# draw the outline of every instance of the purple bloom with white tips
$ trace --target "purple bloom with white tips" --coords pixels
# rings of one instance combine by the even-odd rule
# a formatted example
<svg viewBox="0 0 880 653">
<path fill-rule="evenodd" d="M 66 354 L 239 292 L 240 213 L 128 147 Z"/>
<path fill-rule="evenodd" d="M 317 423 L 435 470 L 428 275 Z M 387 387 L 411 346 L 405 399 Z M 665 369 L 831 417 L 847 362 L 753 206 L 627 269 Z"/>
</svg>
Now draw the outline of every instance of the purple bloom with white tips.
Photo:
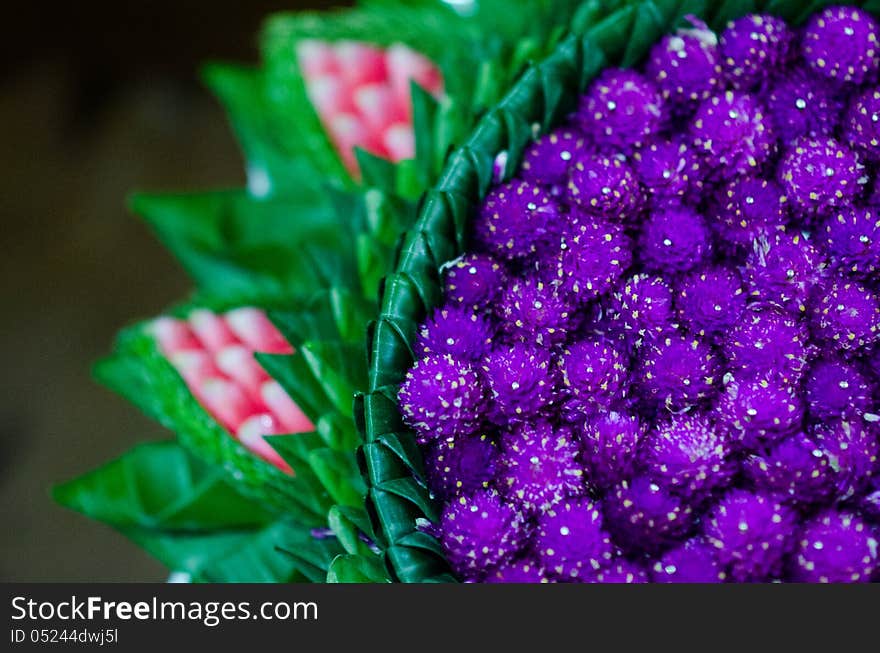
<svg viewBox="0 0 880 653">
<path fill-rule="evenodd" d="M 669 285 L 662 277 L 645 274 L 639 274 L 630 278 L 614 292 L 609 302 L 613 320 L 624 330 L 639 332 L 664 330 L 673 320 L 673 292 Z"/>
<path fill-rule="evenodd" d="M 610 406 L 626 396 L 628 383 L 628 360 L 611 341 L 600 339 L 591 339 L 576 342 L 563 348 L 557 360 L 559 371 L 559 387 L 560 399 L 564 403 L 563 412 L 569 414 L 572 422 Z"/>
<path fill-rule="evenodd" d="M 628 481 L 624 481 L 610 488 L 604 500 L 606 525 L 614 537 L 616 543 L 627 551 L 652 553 L 662 549 L 670 543 L 693 529 L 693 510 L 691 506 L 666 490 L 648 477 L 640 476 Z"/>
<path fill-rule="evenodd" d="M 651 269 L 671 274 L 687 271 L 697 266 L 710 251 L 711 240 L 705 219 L 693 210 L 683 206 L 663 208 L 652 213 L 643 226 L 639 246 L 639 252 L 646 266 Z"/>
<path fill-rule="evenodd" d="M 725 77 L 735 88 L 747 90 L 759 85 L 776 69 L 785 65 L 794 37 L 794 33 L 783 20 L 770 15 L 750 14 L 729 23 L 719 38 L 720 60 Z"/>
<path fill-rule="evenodd" d="M 777 443 L 765 452 L 755 454 L 748 457 L 743 466 L 743 472 L 755 488 L 772 495 L 780 501 L 806 507 L 827 502 L 834 494 L 834 473 L 827 455 L 815 442 L 803 433 L 797 433 Z"/>
<path fill-rule="evenodd" d="M 810 308 L 811 325 L 815 336 L 832 347 L 846 353 L 875 344 L 880 334 L 880 303 L 875 293 L 862 284 L 844 277 L 836 277 L 815 288 L 811 297 Z"/>
<path fill-rule="evenodd" d="M 717 409 L 733 439 L 739 442 L 746 450 L 754 450 L 760 446 L 776 441 L 800 426 L 804 413 L 803 403 L 793 387 L 778 375 L 769 373 L 741 379 L 731 378 L 727 379 Z"/>
<path fill-rule="evenodd" d="M 752 374 L 758 374 L 771 372 L 780 375 L 784 380 L 799 381 L 809 359 L 808 332 L 802 323 L 773 304 L 756 304 L 749 307 L 739 318 L 728 333 L 723 346 L 725 356 L 733 369 Z"/>
<path fill-rule="evenodd" d="M 880 454 L 880 444 L 876 422 L 870 422 L 858 417 L 849 417 L 813 425 L 810 435 L 829 460 L 838 496 L 844 499 L 850 498 L 862 492 L 876 473 Z"/>
<path fill-rule="evenodd" d="M 636 371 L 637 383 L 642 393 L 641 400 L 675 411 L 685 409 L 709 398 L 720 385 L 720 372 L 719 361 L 712 349 L 700 340 L 674 332 L 670 332 L 649 339 L 644 346 L 640 365 Z"/>
<path fill-rule="evenodd" d="M 663 102 L 659 89 L 647 78 L 632 70 L 608 69 L 595 80 L 583 98 L 575 114 L 575 120 L 596 145 L 602 149 L 626 150 L 640 145 L 651 136 L 660 131 L 664 119 Z"/>
<path fill-rule="evenodd" d="M 830 510 L 819 515 L 803 526 L 797 537 L 797 545 L 792 557 L 792 580 L 814 583 L 839 583 L 868 582 L 879 568 L 877 533 L 855 514 Z"/>
<path fill-rule="evenodd" d="M 790 142 L 801 136 L 826 137 L 833 133 L 843 110 L 843 105 L 837 98 L 833 88 L 827 81 L 803 69 L 797 69 L 780 77 L 762 96 L 770 124 L 775 134 L 786 142 Z"/>
<path fill-rule="evenodd" d="M 643 187 L 656 206 L 684 200 L 698 194 L 703 189 L 703 175 L 701 163 L 688 144 L 682 140 L 656 140 L 635 151 L 632 157 L 633 167 Z"/>
<path fill-rule="evenodd" d="M 695 537 L 668 551 L 653 564 L 652 571 L 652 577 L 655 582 L 666 583 L 719 583 L 726 579 L 726 573 L 719 562 L 716 548 L 701 537 Z"/>
<path fill-rule="evenodd" d="M 880 65 L 880 51 L 878 45 L 880 30 L 876 21 L 870 14 L 856 7 L 834 6 L 813 15 L 807 23 L 802 39 L 802 56 L 809 66 L 817 73 L 839 84 L 860 84 L 867 80 L 876 78 Z"/>
<path fill-rule="evenodd" d="M 842 129 L 845 141 L 864 159 L 875 163 L 880 161 L 880 88 L 874 87 L 864 91 L 859 95 L 852 99 L 843 120 Z"/>
<path fill-rule="evenodd" d="M 504 563 L 491 571 L 482 582 L 491 583 L 510 583 L 527 584 L 547 583 L 548 581 L 543 569 L 536 561 L 529 558 L 525 558 L 508 563 Z"/>
<path fill-rule="evenodd" d="M 675 34 L 664 37 L 649 53 L 646 68 L 646 75 L 655 82 L 664 98 L 672 105 L 677 113 L 683 113 L 711 95 L 721 86 L 721 68 L 718 60 L 717 37 L 704 23 L 696 23 L 692 29 L 684 29 Z"/>
<path fill-rule="evenodd" d="M 602 513 L 598 505 L 585 498 L 562 501 L 545 512 L 537 521 L 535 543 L 539 559 L 547 571 L 561 580 L 575 580 L 587 577 L 612 560 L 612 547 L 609 535 L 604 529 Z"/>
<path fill-rule="evenodd" d="M 585 211 L 612 220 L 632 219 L 641 209 L 644 202 L 644 193 L 638 180 L 631 167 L 623 157 L 592 153 L 586 153 L 578 157 L 570 169 L 568 191 L 571 200 Z"/>
<path fill-rule="evenodd" d="M 544 349 L 523 343 L 514 343 L 509 346 L 497 348 L 487 356 L 481 368 L 488 390 L 490 408 L 488 418 L 500 425 L 504 425 L 511 421 L 519 421 L 527 418 L 539 411 L 552 397 L 555 382 L 550 353 Z"/>
<path fill-rule="evenodd" d="M 525 181 L 512 181 L 493 190 L 485 200 L 479 216 L 475 224 L 476 240 L 488 253 L 507 259 L 523 258 L 533 254 L 559 216 L 559 209 L 547 191 L 538 186 Z"/>
<path fill-rule="evenodd" d="M 484 308 L 490 306 L 498 295 L 500 290 L 506 285 L 506 271 L 503 265 L 489 255 L 474 253 L 461 257 L 447 267 L 444 272 L 444 292 L 449 303 L 472 308 Z"/>
<path fill-rule="evenodd" d="M 569 127 L 555 130 L 540 138 L 528 148 L 524 154 L 521 169 L 521 175 L 525 180 L 550 187 L 563 186 L 567 183 L 569 170 L 575 159 L 584 148 L 584 136 L 576 129 Z"/>
<path fill-rule="evenodd" d="M 726 331 L 735 323 L 745 308 L 746 297 L 741 277 L 735 269 L 721 267 L 709 267 L 692 272 L 681 280 L 676 300 L 679 317 L 693 332 L 702 336 L 716 336 Z"/>
<path fill-rule="evenodd" d="M 833 264 L 845 273 L 855 276 L 863 277 L 874 274 L 880 266 L 880 215 L 874 207 L 844 207 L 828 216 L 818 236 Z"/>
<path fill-rule="evenodd" d="M 795 314 L 805 313 L 808 298 L 811 290 L 824 274 L 825 264 L 816 246 L 802 233 L 777 232 L 771 235 L 759 237 L 754 241 L 744 267 L 744 274 L 749 298 L 775 304 Z"/>
<path fill-rule="evenodd" d="M 590 483 L 597 487 L 608 487 L 630 477 L 636 468 L 645 435 L 645 425 L 636 414 L 610 411 L 589 418 L 581 435 L 583 459 L 586 465 Z"/>
<path fill-rule="evenodd" d="M 442 500 L 450 500 L 457 495 L 470 494 L 479 489 L 488 487 L 494 476 L 498 457 L 498 449 L 487 435 L 474 435 L 440 440 L 428 449 L 425 462 L 428 480 L 433 492 Z"/>
<path fill-rule="evenodd" d="M 420 327 L 415 346 L 417 356 L 443 355 L 448 354 L 463 360 L 478 360 L 491 348 L 492 334 L 490 324 L 486 318 L 469 309 L 463 309 L 456 306 L 449 306 L 435 311 L 431 318 Z"/>
<path fill-rule="evenodd" d="M 771 237 L 773 233 L 784 228 L 788 220 L 788 202 L 780 186 L 774 181 L 758 177 L 742 176 L 736 178 L 720 189 L 720 195 L 707 216 L 713 231 L 727 250 L 731 250 L 735 253 L 741 250 L 751 250 L 754 239 Z"/>
<path fill-rule="evenodd" d="M 855 367 L 841 360 L 831 358 L 815 362 L 810 368 L 805 378 L 804 388 L 806 401 L 810 414 L 821 420 L 840 417 L 847 413 L 862 414 L 869 411 L 872 406 L 872 388 L 867 378 Z"/>
<path fill-rule="evenodd" d="M 832 138 L 800 137 L 787 146 L 777 169 L 777 177 L 787 196 L 795 208 L 809 217 L 851 203 L 861 192 L 867 180 L 862 163 L 851 149 Z"/>
<path fill-rule="evenodd" d="M 535 275 L 517 278 L 508 286 L 497 309 L 506 331 L 515 338 L 545 346 L 564 340 L 572 321 L 574 310 L 569 299 L 564 296 L 556 285 Z"/>
</svg>

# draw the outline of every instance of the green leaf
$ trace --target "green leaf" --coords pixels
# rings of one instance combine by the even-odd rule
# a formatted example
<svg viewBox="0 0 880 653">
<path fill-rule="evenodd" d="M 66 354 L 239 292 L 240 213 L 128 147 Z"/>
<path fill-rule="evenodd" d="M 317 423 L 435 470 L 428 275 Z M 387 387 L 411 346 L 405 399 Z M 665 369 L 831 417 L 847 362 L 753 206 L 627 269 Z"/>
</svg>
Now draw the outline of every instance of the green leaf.
<svg viewBox="0 0 880 653">
<path fill-rule="evenodd" d="M 309 454 L 309 463 L 311 468 L 321 481 L 336 503 L 343 505 L 358 507 L 362 506 L 365 487 L 355 460 L 353 451 L 345 453 L 332 450 L 328 448 L 313 449 Z"/>
<path fill-rule="evenodd" d="M 116 527 L 200 531 L 221 528 L 237 528 L 261 525 L 270 522 L 274 515 L 257 503 L 240 495 L 227 481 L 224 473 L 193 458 L 175 441 L 140 444 L 124 455 L 85 475 L 54 488 L 53 493 L 55 500 L 66 507 Z"/>
<path fill-rule="evenodd" d="M 336 557 L 332 562 L 327 574 L 327 583 L 374 583 L 389 582 L 381 561 L 377 556 L 368 557 L 356 555 L 345 554 Z"/>
</svg>

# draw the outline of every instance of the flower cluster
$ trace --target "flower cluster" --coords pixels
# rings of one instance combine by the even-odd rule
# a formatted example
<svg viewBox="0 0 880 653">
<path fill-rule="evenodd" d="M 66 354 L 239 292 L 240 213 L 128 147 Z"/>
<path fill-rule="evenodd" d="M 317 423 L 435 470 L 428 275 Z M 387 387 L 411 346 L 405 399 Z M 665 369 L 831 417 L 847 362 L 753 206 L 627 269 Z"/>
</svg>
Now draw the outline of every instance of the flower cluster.
<svg viewBox="0 0 880 653">
<path fill-rule="evenodd" d="M 865 581 L 878 577 L 880 443 L 878 407 L 880 332 L 880 221 L 870 187 L 880 152 L 877 22 L 859 9 L 833 7 L 813 16 L 800 37 L 782 19 L 753 14 L 732 22 L 717 36 L 700 23 L 658 42 L 641 70 L 606 69 L 590 87 L 567 122 L 526 151 L 520 177 L 491 189 L 474 224 L 475 250 L 444 268 L 445 304 L 423 323 L 414 347 L 417 358 L 398 393 L 403 416 L 424 447 L 430 491 L 444 504 L 439 537 L 454 571 L 464 580 L 498 582 L 660 582 Z"/>
<path fill-rule="evenodd" d="M 360 147 L 378 156 L 394 161 L 412 158 L 415 152 L 412 122 L 411 82 L 415 82 L 436 97 L 443 93 L 443 80 L 439 69 L 423 56 L 402 44 L 394 44 L 384 50 L 358 41 L 328 42 L 304 38 L 297 43 L 297 58 L 309 98 L 330 138 L 347 168 L 356 175 L 358 169 L 353 148 Z"/>
<path fill-rule="evenodd" d="M 160 350 L 181 376 L 194 396 L 214 419 L 248 449 L 287 473 L 292 473 L 291 468 L 265 440 L 262 436 L 308 432 L 315 428 L 277 381 L 271 379 L 254 357 L 255 352 L 271 354 L 290 354 L 294 351 L 261 309 L 242 307 L 219 314 L 206 309 L 194 309 L 183 319 L 167 316 L 156 319 L 148 327 Z"/>
</svg>

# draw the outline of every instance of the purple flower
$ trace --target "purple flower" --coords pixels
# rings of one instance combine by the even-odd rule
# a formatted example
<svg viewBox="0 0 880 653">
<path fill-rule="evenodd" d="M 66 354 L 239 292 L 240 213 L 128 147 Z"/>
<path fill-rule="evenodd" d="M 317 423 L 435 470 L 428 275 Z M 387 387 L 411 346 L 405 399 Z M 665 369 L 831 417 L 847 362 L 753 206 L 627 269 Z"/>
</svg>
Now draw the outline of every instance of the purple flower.
<svg viewBox="0 0 880 653">
<path fill-rule="evenodd" d="M 771 443 L 800 427 L 803 419 L 804 409 L 802 402 L 791 383 L 771 372 L 751 377 L 747 376 L 740 379 L 732 377 L 727 378 L 717 409 L 732 437 L 738 441 L 748 450 L 753 450 L 764 444 Z"/>
<path fill-rule="evenodd" d="M 606 523 L 614 538 L 614 542 L 628 551 L 637 552 L 642 551 L 650 553 L 658 551 L 676 539 L 686 534 L 693 527 L 692 507 L 667 491 L 648 477 L 640 476 L 628 481 L 624 481 L 610 489 L 604 500 Z"/>
<path fill-rule="evenodd" d="M 670 332 L 648 339 L 644 345 L 640 364 L 635 373 L 642 394 L 641 399 L 665 406 L 669 410 L 676 411 L 684 409 L 708 398 L 715 390 L 720 380 L 718 360 L 710 347 L 696 339 L 687 337 L 676 332 Z"/>
<path fill-rule="evenodd" d="M 729 268 L 713 266 L 698 270 L 689 274 L 680 282 L 676 299 L 679 317 L 693 332 L 702 336 L 715 336 L 729 329 L 738 319 L 745 307 L 745 295 L 741 278 L 738 272 Z"/>
<path fill-rule="evenodd" d="M 487 356 L 482 368 L 488 387 L 491 407 L 489 418 L 503 427 L 511 421 L 520 421 L 528 418 L 542 408 L 551 400 L 554 383 L 550 355 L 547 350 L 524 343 L 515 343 L 509 346 L 497 348 Z"/>
<path fill-rule="evenodd" d="M 751 250 L 754 238 L 766 237 L 783 228 L 788 220 L 788 202 L 780 186 L 773 181 L 762 178 L 749 176 L 739 176 L 719 190 L 719 199 L 712 203 L 712 211 L 708 215 L 712 229 L 720 240 L 725 249 L 735 254 L 744 250 Z"/>
<path fill-rule="evenodd" d="M 448 265 L 444 271 L 444 288 L 446 300 L 450 303 L 459 304 L 465 307 L 483 308 L 491 305 L 499 294 L 500 289 L 506 286 L 506 272 L 503 265 L 491 257 L 484 254 L 475 253 L 463 256 Z"/>
<path fill-rule="evenodd" d="M 747 90 L 758 85 L 769 77 L 775 70 L 785 65 L 794 36 L 793 32 L 782 19 L 769 15 L 749 14 L 729 23 L 719 38 L 720 59 L 725 76 L 735 88 Z"/>
<path fill-rule="evenodd" d="M 807 23 L 802 40 L 802 55 L 807 64 L 817 73 L 839 83 L 860 84 L 867 80 L 874 79 L 880 66 L 878 55 L 878 25 L 874 18 L 866 12 L 855 7 L 834 6 L 813 15 Z"/>
<path fill-rule="evenodd" d="M 665 583 L 716 583 L 724 581 L 726 577 L 726 573 L 719 563 L 716 548 L 701 537 L 695 537 L 668 551 L 658 560 L 654 564 L 652 568 L 652 578 L 654 582 Z"/>
<path fill-rule="evenodd" d="M 591 153 L 582 153 L 576 160 L 570 171 L 568 189 L 571 199 L 586 212 L 617 221 L 633 218 L 641 209 L 644 202 L 644 193 L 634 172 L 627 162 L 622 157 Z"/>
<path fill-rule="evenodd" d="M 461 308 L 454 305 L 439 309 L 420 327 L 414 347 L 417 357 L 448 354 L 460 360 L 478 360 L 490 349 L 492 340 L 492 329 L 488 321 L 468 308 Z"/>
<path fill-rule="evenodd" d="M 844 139 L 863 159 L 875 163 L 880 161 L 880 88 L 868 88 L 860 94 L 852 98 L 843 120 L 843 133 Z"/>
<path fill-rule="evenodd" d="M 775 444 L 769 451 L 753 455 L 747 458 L 743 466 L 745 475 L 756 489 L 772 495 L 782 502 L 805 506 L 826 502 L 834 494 L 833 473 L 828 458 L 819 446 L 803 433 L 797 433 Z"/>
<path fill-rule="evenodd" d="M 580 498 L 560 502 L 540 516 L 537 520 L 535 546 L 540 561 L 547 571 L 560 579 L 569 580 L 586 577 L 612 560 L 612 547 L 608 534 L 604 531 L 602 513 L 598 506 L 588 499 Z"/>
<path fill-rule="evenodd" d="M 801 233 L 778 232 L 771 235 L 758 237 L 755 241 L 744 267 L 744 274 L 749 296 L 754 299 L 776 304 L 795 314 L 803 314 L 811 290 L 824 274 L 825 264 L 816 247 Z"/>
<path fill-rule="evenodd" d="M 754 171 L 768 159 L 774 150 L 774 140 L 764 116 L 764 110 L 751 95 L 727 90 L 702 102 L 698 108 L 690 127 L 691 138 L 696 148 L 705 158 L 708 171 L 714 177 L 727 178 Z"/>
<path fill-rule="evenodd" d="M 875 208 L 850 207 L 842 208 L 829 216 L 819 234 L 820 242 L 823 242 L 833 264 L 841 268 L 843 272 L 863 277 L 874 274 L 880 266 L 880 216 Z"/>
<path fill-rule="evenodd" d="M 563 348 L 557 361 L 560 373 L 560 395 L 564 406 L 563 412 L 568 413 L 570 421 L 576 421 L 586 415 L 592 414 L 603 408 L 608 408 L 616 401 L 625 397 L 628 389 L 628 373 L 629 361 L 610 341 L 603 339 L 580 340 Z"/>
<path fill-rule="evenodd" d="M 485 577 L 484 582 L 489 583 L 545 583 L 549 582 L 541 566 L 534 560 L 527 557 L 512 562 L 504 563 L 495 568 Z"/>
<path fill-rule="evenodd" d="M 609 411 L 592 417 L 587 421 L 582 434 L 582 455 L 587 467 L 589 481 L 600 488 L 616 484 L 632 475 L 635 470 L 646 428 L 636 414 Z"/>
<path fill-rule="evenodd" d="M 503 328 L 515 338 L 545 346 L 564 340 L 572 321 L 573 311 L 569 301 L 555 284 L 549 283 L 534 275 L 517 278 L 508 286 L 497 309 L 499 316 L 503 321 Z"/>
<path fill-rule="evenodd" d="M 545 422 L 538 422 L 530 426 L 524 425 L 514 432 L 505 436 L 499 469 L 496 478 L 498 486 L 511 502 L 529 511 L 547 509 L 565 498 L 585 494 L 586 490 L 584 469 L 579 460 L 579 446 L 567 428 L 555 428 Z"/>
<path fill-rule="evenodd" d="M 689 270 L 698 265 L 709 252 L 711 243 L 706 223 L 702 216 L 687 207 L 678 206 L 660 209 L 650 215 L 644 224 L 640 240 L 640 254 L 646 266 L 651 269 L 673 274 Z"/>
<path fill-rule="evenodd" d="M 491 439 L 485 435 L 477 435 L 450 439 L 441 439 L 428 449 L 425 462 L 428 484 L 433 494 L 442 500 L 447 501 L 460 494 L 468 495 L 482 488 L 486 488 L 493 478 L 496 470 L 498 451 Z"/>
<path fill-rule="evenodd" d="M 478 429 L 485 407 L 486 395 L 482 380 L 469 363 L 456 360 L 448 355 L 425 357 L 417 361 L 407 374 L 399 393 L 399 400 L 404 419 L 408 426 L 415 430 L 420 442 L 425 443 L 438 438 L 470 434 Z"/>
<path fill-rule="evenodd" d="M 463 496 L 445 505 L 441 519 L 441 542 L 445 553 L 454 570 L 463 576 L 474 572 L 479 573 L 513 556 L 520 551 L 528 536 L 523 517 L 514 507 L 503 502 L 493 490 L 479 490 L 468 497 Z"/>
<path fill-rule="evenodd" d="M 514 181 L 495 188 L 485 199 L 474 227 L 477 242 L 489 253 L 507 259 L 527 257 L 535 252 L 537 247 L 545 238 L 551 225 L 559 219 L 559 209 L 548 193 L 539 186 L 523 181 Z"/>
<path fill-rule="evenodd" d="M 819 361 L 811 366 L 806 376 L 804 387 L 806 400 L 810 415 L 820 420 L 840 417 L 850 412 L 860 415 L 868 411 L 872 404 L 872 389 L 867 379 L 859 370 L 843 361 L 831 358 Z"/>
<path fill-rule="evenodd" d="M 719 561 L 728 571 L 732 580 L 739 582 L 772 580 L 781 577 L 784 558 L 793 545 L 792 532 L 795 526 L 795 513 L 769 496 L 736 489 L 729 493 L 710 511 L 705 523 L 705 534 L 708 540 L 716 549 Z"/>
<path fill-rule="evenodd" d="M 591 577 L 586 581 L 593 583 L 620 584 L 639 584 L 649 582 L 647 572 L 641 566 L 622 557 L 618 557 L 608 565 L 601 568 Z"/>
<path fill-rule="evenodd" d="M 790 142 L 801 136 L 822 137 L 830 136 L 834 131 L 843 108 L 842 104 L 837 98 L 828 82 L 799 67 L 779 77 L 774 83 L 762 96 L 774 134 L 784 142 Z"/>
<path fill-rule="evenodd" d="M 867 181 L 862 165 L 853 151 L 832 138 L 814 138 L 805 136 L 797 139 L 787 147 L 777 169 L 778 180 L 795 208 L 810 216 L 851 203 Z"/>
<path fill-rule="evenodd" d="M 596 79 L 583 97 L 573 118 L 599 148 L 620 151 L 639 146 L 649 137 L 661 130 L 664 117 L 662 99 L 658 88 L 650 81 L 636 71 L 611 68 L 606 70 Z"/>
<path fill-rule="evenodd" d="M 706 99 L 720 87 L 721 69 L 718 61 L 717 38 L 703 23 L 694 24 L 694 29 L 680 30 L 677 34 L 666 36 L 650 50 L 646 66 L 646 74 L 653 79 L 661 91 L 662 96 L 674 106 L 678 113 L 687 111 L 700 101 Z"/>
<path fill-rule="evenodd" d="M 567 183 L 569 169 L 578 153 L 584 149 L 584 136 L 578 130 L 570 127 L 564 127 L 553 131 L 540 138 L 527 148 L 524 154 L 521 169 L 522 176 L 525 180 L 550 187 L 563 186 Z"/>
<path fill-rule="evenodd" d="M 771 372 L 781 375 L 786 380 L 796 381 L 800 379 L 808 360 L 807 329 L 794 317 L 789 315 L 773 304 L 755 304 L 745 310 L 729 332 L 724 343 L 724 352 L 731 367 L 749 374 L 757 374 Z"/>
<path fill-rule="evenodd" d="M 576 300 L 585 301 L 609 291 L 630 265 L 632 260 L 632 246 L 621 225 L 583 215 L 567 226 L 559 242 L 559 250 L 541 261 L 544 280 L 556 286 Z"/>
<path fill-rule="evenodd" d="M 858 417 L 851 417 L 812 425 L 810 433 L 818 446 L 828 458 L 833 474 L 838 496 L 845 499 L 854 496 L 863 490 L 877 471 L 878 456 L 880 458 L 880 442 L 875 424 Z"/>
<path fill-rule="evenodd" d="M 645 274 L 636 274 L 620 286 L 610 299 L 610 304 L 613 321 L 624 330 L 644 333 L 646 331 L 659 331 L 667 327 L 673 320 L 673 294 L 668 284 L 662 277 Z"/>
<path fill-rule="evenodd" d="M 644 189 L 653 200 L 655 205 L 662 205 L 683 200 L 699 193 L 703 186 L 703 174 L 699 159 L 684 140 L 655 140 L 634 152 L 632 157 L 633 167 Z"/>
<path fill-rule="evenodd" d="M 845 277 L 836 277 L 829 280 L 814 289 L 810 300 L 811 323 L 814 336 L 832 347 L 847 353 L 874 344 L 880 335 L 880 304 L 876 295 L 860 283 Z"/>
<path fill-rule="evenodd" d="M 804 525 L 798 534 L 796 548 L 792 557 L 791 572 L 792 580 L 813 583 L 836 583 L 869 582 L 878 568 L 878 543 L 875 535 L 867 524 L 854 514 L 829 510 L 815 517 Z"/>
<path fill-rule="evenodd" d="M 693 503 L 699 503 L 712 489 L 728 484 L 735 470 L 730 461 L 730 448 L 726 437 L 706 416 L 688 415 L 673 416 L 669 421 L 661 424 L 648 434 L 644 447 L 646 468 L 649 475 L 663 487 Z"/>
</svg>

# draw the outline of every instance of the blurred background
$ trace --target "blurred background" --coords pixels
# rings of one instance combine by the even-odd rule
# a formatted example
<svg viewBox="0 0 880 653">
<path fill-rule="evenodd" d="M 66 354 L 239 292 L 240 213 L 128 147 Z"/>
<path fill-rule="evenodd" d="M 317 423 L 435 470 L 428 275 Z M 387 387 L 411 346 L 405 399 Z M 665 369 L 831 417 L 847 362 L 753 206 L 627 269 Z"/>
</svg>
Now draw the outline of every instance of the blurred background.
<svg viewBox="0 0 880 653">
<path fill-rule="evenodd" d="M 198 66 L 207 60 L 257 61 L 257 33 L 263 16 L 273 11 L 341 5 L 345 2 L 249 0 L 157 0 L 150 2 L 85 0 L 77 3 L 25 3 L 17 6 L 0 42 L 4 65 L 0 72 L 0 119 L 2 215 L 0 281 L 4 311 L 2 321 L 0 407 L 0 581 L 116 581 L 165 580 L 163 568 L 112 530 L 54 505 L 49 496 L 50 485 L 89 470 L 141 440 L 168 437 L 167 433 L 91 379 L 90 368 L 95 359 L 108 352 L 116 330 L 136 319 L 153 315 L 188 292 L 188 279 L 142 224 L 124 209 L 129 191 L 227 187 L 243 184 L 242 163 L 221 109 L 198 81 Z"/>
</svg>

